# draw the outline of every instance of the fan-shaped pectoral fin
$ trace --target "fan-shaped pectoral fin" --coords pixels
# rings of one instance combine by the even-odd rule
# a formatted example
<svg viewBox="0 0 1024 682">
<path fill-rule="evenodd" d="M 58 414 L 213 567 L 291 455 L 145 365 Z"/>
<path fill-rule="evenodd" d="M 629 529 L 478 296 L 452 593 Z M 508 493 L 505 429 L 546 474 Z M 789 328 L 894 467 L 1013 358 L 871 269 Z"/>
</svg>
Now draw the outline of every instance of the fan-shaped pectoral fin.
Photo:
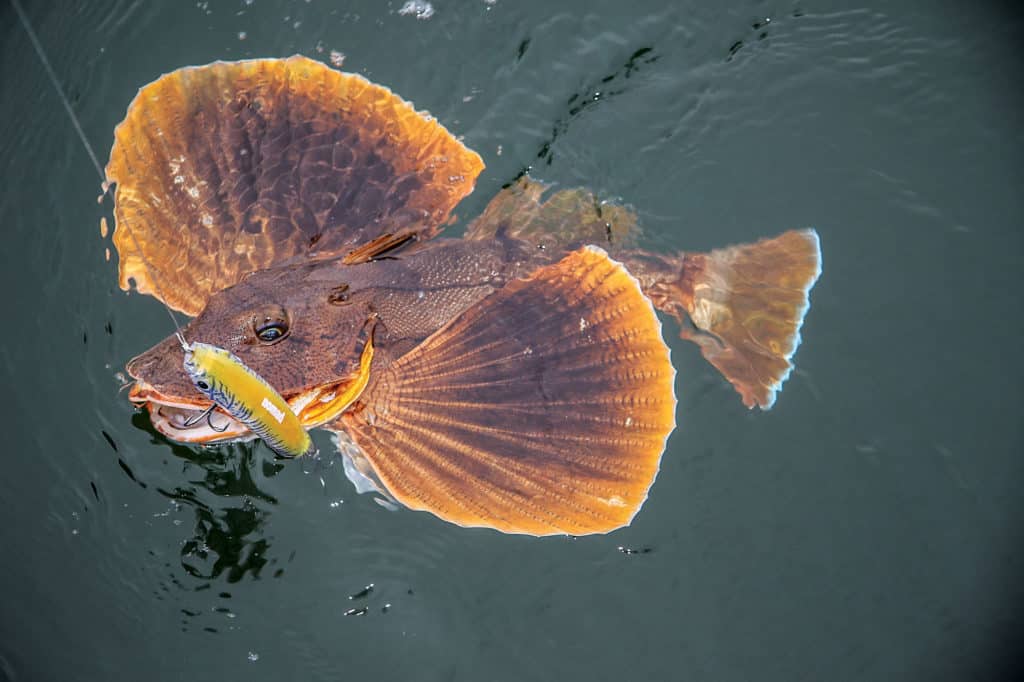
<svg viewBox="0 0 1024 682">
<path fill-rule="evenodd" d="M 655 311 L 632 276 L 598 247 L 585 247 L 486 297 L 388 367 L 341 421 L 371 466 L 377 480 L 401 503 L 460 525 L 490 527 L 504 532 L 537 535 L 602 533 L 627 525 L 641 506 L 656 475 L 667 438 L 675 426 L 674 372 Z"/>
<path fill-rule="evenodd" d="M 298 258 L 341 256 L 386 234 L 407 234 L 423 239 L 433 236 L 450 219 L 453 207 L 471 191 L 484 163 L 441 125 L 388 90 L 354 74 L 341 73 L 315 61 L 297 56 L 286 59 L 259 59 L 183 68 L 165 75 L 141 89 L 118 127 L 105 176 L 116 185 L 114 242 L 120 257 L 120 286 L 127 290 L 132 279 L 140 292 L 157 295 L 173 308 L 194 316 L 202 309 L 209 295 L 239 281 L 246 273 Z"/>
</svg>

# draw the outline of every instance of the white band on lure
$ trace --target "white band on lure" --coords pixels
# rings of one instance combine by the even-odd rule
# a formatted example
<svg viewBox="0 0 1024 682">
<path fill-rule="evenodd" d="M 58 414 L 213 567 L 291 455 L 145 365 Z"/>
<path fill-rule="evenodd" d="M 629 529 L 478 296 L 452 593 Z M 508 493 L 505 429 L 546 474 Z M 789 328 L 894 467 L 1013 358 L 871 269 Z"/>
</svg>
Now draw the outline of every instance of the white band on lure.
<svg viewBox="0 0 1024 682">
<path fill-rule="evenodd" d="M 268 397 L 264 397 L 260 405 L 267 410 L 276 420 L 278 424 L 281 424 L 285 416 L 285 413 L 272 403 Z"/>
</svg>

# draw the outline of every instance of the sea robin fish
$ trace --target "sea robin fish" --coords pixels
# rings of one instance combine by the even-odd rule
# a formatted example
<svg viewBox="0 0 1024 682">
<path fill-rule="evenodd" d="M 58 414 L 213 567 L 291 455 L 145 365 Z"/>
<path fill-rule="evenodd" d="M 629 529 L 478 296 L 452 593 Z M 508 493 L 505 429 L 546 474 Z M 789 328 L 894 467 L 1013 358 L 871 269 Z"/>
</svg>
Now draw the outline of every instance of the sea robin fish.
<svg viewBox="0 0 1024 682">
<path fill-rule="evenodd" d="M 184 336 L 229 351 L 283 396 L 303 427 L 334 431 L 351 477 L 409 508 L 428 511 L 452 523 L 534 535 L 603 533 L 628 524 L 645 500 L 676 422 L 675 375 L 656 309 L 680 321 L 682 338 L 694 341 L 750 407 L 769 408 L 790 371 L 811 289 L 820 273 L 820 248 L 814 230 L 789 231 L 768 240 L 701 253 L 651 253 L 640 249 L 641 236 L 633 212 L 578 189 L 557 190 L 524 176 L 500 191 L 460 239 L 435 238 L 483 169 L 483 161 L 428 115 L 365 79 L 298 56 L 181 68 L 142 88 L 116 132 L 106 176 L 116 186 L 114 242 L 120 257 L 120 286 L 152 294 L 192 317 Z M 257 437 L 245 423 L 217 410 L 218 427 L 198 418 L 212 403 L 182 368 L 180 342 L 173 336 L 129 362 L 132 401 L 147 408 L 156 429 L 177 442 L 218 443 Z"/>
</svg>

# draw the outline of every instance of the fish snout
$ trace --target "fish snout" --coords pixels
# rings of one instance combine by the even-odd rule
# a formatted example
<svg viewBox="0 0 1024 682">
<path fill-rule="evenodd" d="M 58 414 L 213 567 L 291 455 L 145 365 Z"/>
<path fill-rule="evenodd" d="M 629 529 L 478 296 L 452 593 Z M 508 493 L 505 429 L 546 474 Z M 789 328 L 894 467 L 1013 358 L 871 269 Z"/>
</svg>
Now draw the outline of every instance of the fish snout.
<svg viewBox="0 0 1024 682">
<path fill-rule="evenodd" d="M 132 359 L 126 365 L 126 371 L 131 378 L 155 388 L 166 395 L 191 396 L 196 392 L 184 370 L 182 350 L 176 338 L 172 336 Z"/>
</svg>

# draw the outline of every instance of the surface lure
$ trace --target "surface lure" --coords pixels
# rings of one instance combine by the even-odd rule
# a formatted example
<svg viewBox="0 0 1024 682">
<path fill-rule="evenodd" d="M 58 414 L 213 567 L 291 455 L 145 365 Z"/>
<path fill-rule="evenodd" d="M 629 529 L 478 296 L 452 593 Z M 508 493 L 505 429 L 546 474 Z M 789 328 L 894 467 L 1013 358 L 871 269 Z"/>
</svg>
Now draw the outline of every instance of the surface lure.
<svg viewBox="0 0 1024 682">
<path fill-rule="evenodd" d="M 316 449 L 310 437 L 289 405 L 274 388 L 233 354 L 219 347 L 199 342 L 188 343 L 179 336 L 184 352 L 184 368 L 197 389 L 223 410 L 247 427 L 260 438 L 277 454 L 287 457 L 315 454 Z"/>
</svg>

